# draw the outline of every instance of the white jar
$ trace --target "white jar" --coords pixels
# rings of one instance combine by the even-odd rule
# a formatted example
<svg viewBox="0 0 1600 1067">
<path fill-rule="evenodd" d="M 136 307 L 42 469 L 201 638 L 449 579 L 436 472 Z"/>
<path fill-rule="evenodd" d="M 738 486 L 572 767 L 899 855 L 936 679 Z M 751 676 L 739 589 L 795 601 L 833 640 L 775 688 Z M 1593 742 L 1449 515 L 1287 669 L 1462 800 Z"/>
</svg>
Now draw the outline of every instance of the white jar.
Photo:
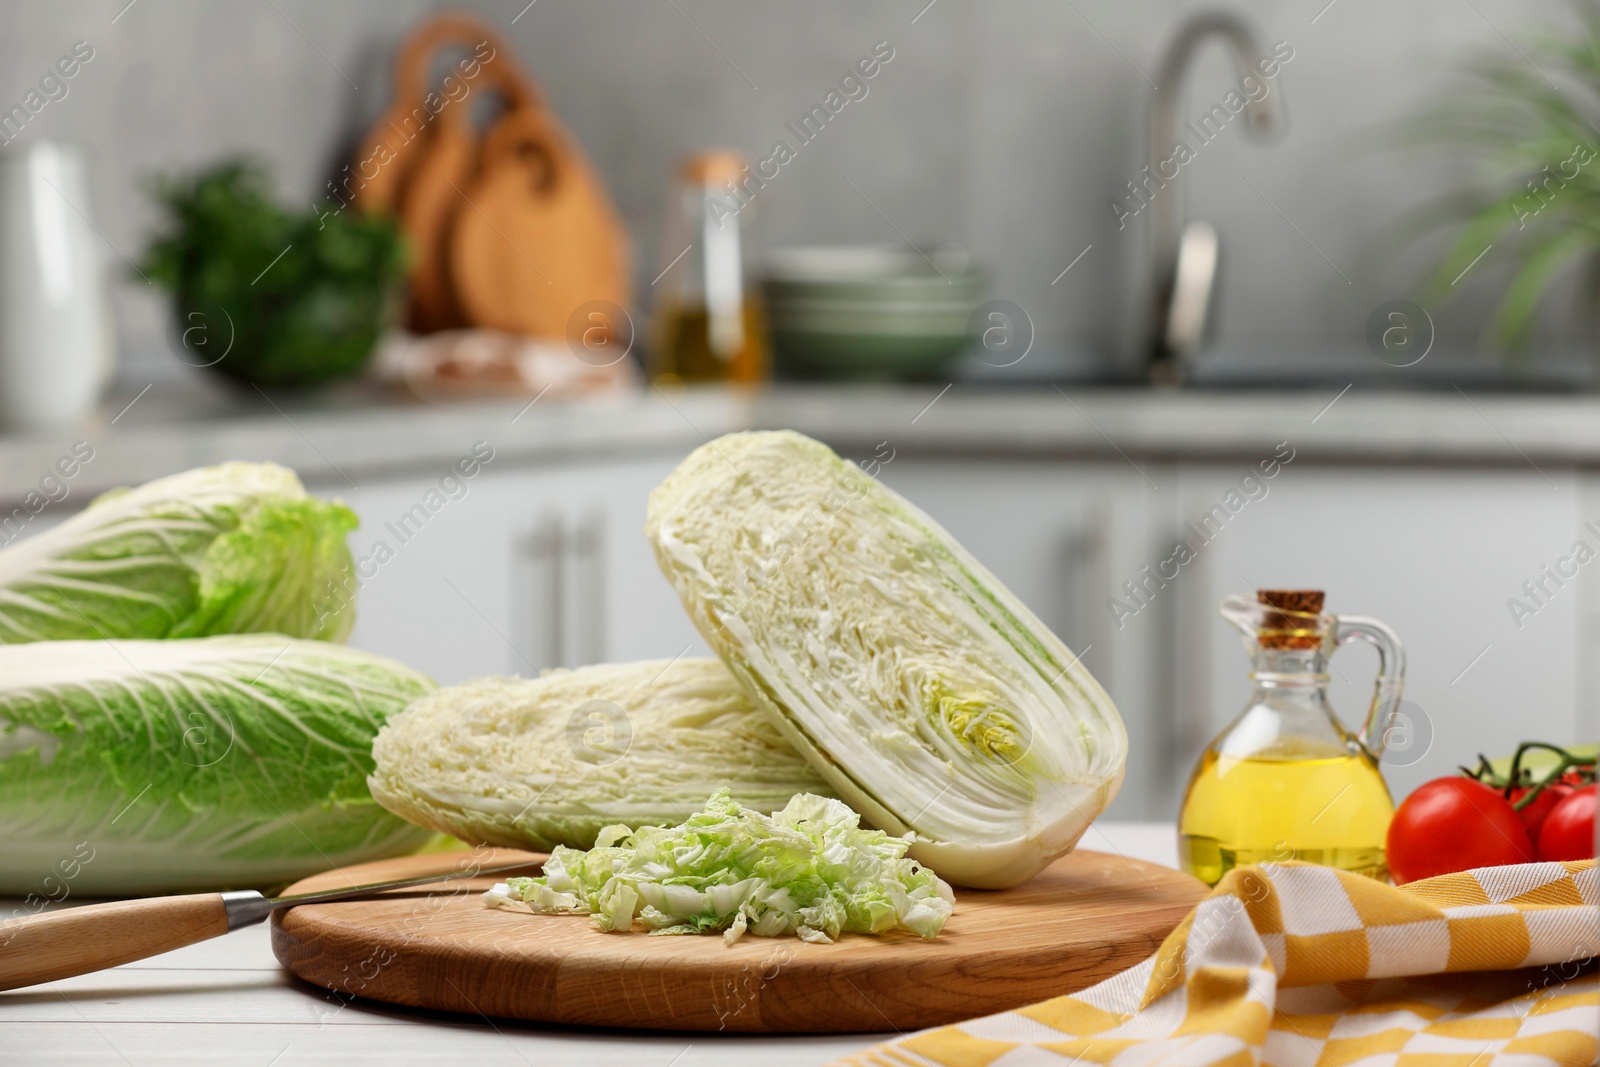
<svg viewBox="0 0 1600 1067">
<path fill-rule="evenodd" d="M 46 429 L 72 425 L 93 409 L 112 370 L 113 343 L 101 241 L 89 219 L 87 176 L 82 152 L 75 147 L 41 140 L 0 148 L 0 425 L 7 429 Z"/>
</svg>

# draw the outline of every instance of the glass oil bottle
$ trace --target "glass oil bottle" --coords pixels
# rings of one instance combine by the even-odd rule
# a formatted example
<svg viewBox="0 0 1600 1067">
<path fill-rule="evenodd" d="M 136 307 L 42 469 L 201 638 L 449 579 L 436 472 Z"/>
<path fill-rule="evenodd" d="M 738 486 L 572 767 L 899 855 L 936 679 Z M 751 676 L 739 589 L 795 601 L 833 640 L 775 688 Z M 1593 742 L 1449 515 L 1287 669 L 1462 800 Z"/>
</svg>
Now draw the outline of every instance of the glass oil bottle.
<svg viewBox="0 0 1600 1067">
<path fill-rule="evenodd" d="M 652 381 L 662 385 L 707 382 L 756 383 L 769 377 L 764 318 L 745 275 L 742 230 L 750 204 L 739 189 L 749 178 L 743 159 L 736 153 L 724 150 L 694 155 L 683 162 L 668 211 L 662 248 L 663 268 L 654 285 L 657 290 L 647 364 Z"/>
<path fill-rule="evenodd" d="M 1301 860 L 1386 879 L 1385 838 L 1395 808 L 1379 768 L 1385 726 L 1399 704 L 1404 676 L 1404 651 L 1395 633 L 1377 619 L 1323 614 L 1323 592 L 1306 590 L 1262 590 L 1254 603 L 1242 596 L 1226 597 L 1219 612 L 1243 634 L 1252 663 L 1252 692 L 1243 713 L 1204 751 L 1192 775 L 1180 815 L 1180 858 L 1185 870 L 1212 886 L 1234 867 L 1266 862 Z M 1338 648 L 1357 639 L 1375 646 L 1380 666 L 1373 699 L 1360 737 L 1344 729 L 1328 701 L 1327 659 Z"/>
</svg>

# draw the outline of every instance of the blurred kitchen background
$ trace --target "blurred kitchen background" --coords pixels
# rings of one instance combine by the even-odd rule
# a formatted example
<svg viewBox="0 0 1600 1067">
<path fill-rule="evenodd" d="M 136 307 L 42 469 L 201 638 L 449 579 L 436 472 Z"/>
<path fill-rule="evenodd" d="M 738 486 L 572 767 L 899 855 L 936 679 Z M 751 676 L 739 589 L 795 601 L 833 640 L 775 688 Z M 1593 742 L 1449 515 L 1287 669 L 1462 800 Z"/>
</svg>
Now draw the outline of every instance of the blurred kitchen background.
<svg viewBox="0 0 1600 1067">
<path fill-rule="evenodd" d="M 660 271 L 666 180 L 686 152 L 727 145 L 759 158 L 800 119 L 876 41 L 892 45 L 895 59 L 758 200 L 760 237 L 768 246 L 910 239 L 966 245 L 993 270 L 992 292 L 1024 307 L 1038 331 L 1038 356 L 1062 356 L 1072 371 L 1099 370 L 1128 352 L 1130 300 L 1122 282 L 1139 269 L 1141 226 L 1119 231 L 1111 204 L 1144 164 L 1152 80 L 1176 29 L 1202 4 L 941 0 L 784 4 L 705 0 L 662 2 L 540 0 L 524 12 L 518 3 L 448 5 L 496 21 L 602 174 L 634 239 L 637 293 Z M 1428 0 L 1396 7 L 1363 0 L 1248 4 L 1236 9 L 1258 26 L 1263 43 L 1287 42 L 1295 56 L 1269 85 L 1288 113 L 1281 139 L 1260 144 L 1233 127 L 1184 171 L 1191 213 L 1216 225 L 1225 257 L 1214 350 L 1299 370 L 1299 365 L 1365 361 L 1365 319 L 1380 302 L 1408 295 L 1426 258 L 1389 266 L 1375 245 L 1403 213 L 1457 178 L 1449 160 L 1383 149 L 1384 129 L 1462 83 L 1461 64 L 1477 50 L 1507 51 L 1536 28 L 1576 23 L 1564 3 Z M 156 219 L 140 180 L 246 151 L 269 161 L 285 200 L 310 204 L 389 104 L 394 50 L 414 22 L 442 6 L 413 1 L 210 5 L 196 0 L 139 0 L 111 24 L 127 1 L 12 7 L 0 51 L 0 101 L 19 102 L 50 64 L 80 38 L 94 47 L 96 57 L 26 135 L 80 142 L 90 148 L 95 222 L 110 243 L 134 257 Z M 119 271 L 115 310 L 124 379 L 178 376 L 184 368 L 168 356 L 167 301 Z M 1437 322 L 1438 356 L 1471 355 L 1506 266 L 1486 260 Z M 1214 42 L 1197 55 L 1182 116 L 1194 120 L 1239 81 L 1225 50 Z M 1554 339 L 1571 340 L 1575 325 L 1558 308 L 1545 325 Z M 1051 281 L 1090 244 L 1069 278 Z"/>
<path fill-rule="evenodd" d="M 1567 83 L 1532 42 L 1540 31 L 1579 43 L 1583 20 L 1571 5 L 1484 0 L 1236 2 L 1227 8 L 1277 61 L 1261 103 L 1232 120 L 1139 213 L 1125 214 L 1150 157 L 1150 114 L 1165 55 L 1208 5 L 1142 0 L 810 0 L 511 0 L 501 3 L 114 0 L 8 6 L 0 39 L 0 108 L 23 107 L 0 163 L 45 143 L 75 146 L 85 182 L 62 227 L 90 226 L 106 280 L 114 365 L 97 406 L 50 421 L 17 414 L 0 445 L 6 502 L 19 499 L 73 439 L 95 444 L 81 487 L 38 521 L 59 521 L 95 490 L 230 458 L 278 460 L 358 509 L 357 558 L 392 552 L 364 573 L 356 642 L 403 658 L 444 681 L 595 660 L 675 656 L 701 647 L 639 535 L 646 492 L 691 448 L 727 429 L 789 425 L 830 442 L 937 517 L 1083 655 L 1125 712 L 1135 744 L 1121 815 L 1169 819 L 1194 756 L 1244 701 L 1246 658 L 1214 608 L 1224 594 L 1271 586 L 1326 588 L 1329 610 L 1375 615 L 1394 626 L 1410 650 L 1410 731 L 1387 757 L 1395 792 L 1529 736 L 1570 743 L 1600 733 L 1600 581 L 1569 559 L 1578 540 L 1600 549 L 1600 417 L 1585 245 L 1566 250 L 1525 336 L 1497 341 L 1490 321 L 1515 272 L 1516 211 L 1497 213 L 1478 259 L 1448 251 L 1457 228 L 1402 242 L 1405 213 L 1479 177 L 1484 149 L 1419 150 L 1418 116 L 1472 84 L 1464 65 L 1482 54 Z M 420 21 L 448 9 L 486 19 L 537 83 L 609 197 L 630 251 L 620 269 L 626 325 L 607 320 L 603 360 L 584 355 L 569 326 L 545 332 L 557 355 L 602 372 L 590 398 L 557 371 L 557 390 L 510 355 L 428 351 L 388 330 L 382 353 L 343 382 L 228 381 L 207 360 L 146 251 L 173 218 L 149 192 L 158 174 L 186 179 L 242 155 L 261 161 L 285 210 L 313 214 L 394 101 L 396 52 Z M 730 148 L 753 165 L 782 140 L 796 151 L 737 218 L 745 298 L 766 294 L 765 318 L 742 322 L 764 351 L 749 375 L 757 390 L 703 384 L 662 365 L 661 294 L 721 268 L 673 258 L 694 173 L 717 176 Z M 880 336 L 811 339 L 855 362 L 842 369 L 772 351 L 767 328 L 818 314 L 829 271 L 900 270 L 971 297 L 932 297 L 911 318 L 956 322 L 948 360 L 864 372 Z M 1184 242 L 1188 336 L 1164 390 L 1149 387 L 1153 216 L 1177 204 L 1213 227 Z M 1212 34 L 1167 85 L 1179 123 L 1198 122 L 1242 83 L 1231 52 Z M 510 278 L 594 249 L 524 249 L 473 205 L 455 207 L 508 268 L 484 281 L 512 321 L 530 300 Z M 494 454 L 464 496 L 404 523 L 444 472 L 484 441 Z M 1335 704 L 1353 727 L 1364 711 L 1374 661 L 1354 651 L 1335 659 Z M 792 129 L 849 75 L 860 86 L 809 143 Z M 1192 522 L 1221 504 L 1226 515 L 1182 567 L 1161 570 Z M 1530 127 L 1527 151 L 1559 168 L 1572 146 Z M 882 245 L 864 260 L 794 248 Z M 262 258 L 233 269 L 253 287 L 277 265 Z M 1576 84 L 1573 105 L 1600 111 Z"/>
</svg>

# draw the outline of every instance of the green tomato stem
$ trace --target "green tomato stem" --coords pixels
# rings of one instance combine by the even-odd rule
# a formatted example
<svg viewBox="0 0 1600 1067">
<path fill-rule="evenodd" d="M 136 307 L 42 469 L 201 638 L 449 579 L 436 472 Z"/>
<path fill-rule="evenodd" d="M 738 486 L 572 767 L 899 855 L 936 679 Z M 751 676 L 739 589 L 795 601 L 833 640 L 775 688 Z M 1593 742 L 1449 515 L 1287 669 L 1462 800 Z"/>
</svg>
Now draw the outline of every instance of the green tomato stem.
<svg viewBox="0 0 1600 1067">
<path fill-rule="evenodd" d="M 1528 749 L 1543 749 L 1557 753 L 1560 757 L 1554 768 L 1542 778 L 1532 784 L 1525 794 L 1512 804 L 1515 811 L 1522 811 L 1537 799 L 1547 786 L 1560 780 L 1568 770 L 1587 767 L 1593 770 L 1596 760 L 1576 756 L 1562 747 L 1548 743 L 1534 741 L 1520 744 L 1513 757 L 1511 768 L 1504 786 L 1504 795 L 1509 801 L 1511 792 L 1520 784 L 1522 775 L 1521 758 Z"/>
</svg>

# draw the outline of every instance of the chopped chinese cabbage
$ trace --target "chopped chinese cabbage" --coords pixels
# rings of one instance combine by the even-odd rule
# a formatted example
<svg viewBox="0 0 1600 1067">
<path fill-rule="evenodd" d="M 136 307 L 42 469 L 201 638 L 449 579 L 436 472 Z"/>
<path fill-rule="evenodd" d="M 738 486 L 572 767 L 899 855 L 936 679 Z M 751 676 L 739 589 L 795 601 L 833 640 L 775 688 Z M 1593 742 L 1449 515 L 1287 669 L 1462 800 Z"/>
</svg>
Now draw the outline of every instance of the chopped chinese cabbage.
<svg viewBox="0 0 1600 1067">
<path fill-rule="evenodd" d="M 589 852 L 560 847 L 553 850 L 540 877 L 507 879 L 484 895 L 490 906 L 526 906 L 535 912 L 589 913 L 600 930 L 626 932 L 636 920 L 660 935 L 720 932 L 730 946 L 745 933 L 763 936 L 795 935 L 808 942 L 830 942 L 842 933 L 880 934 L 901 928 L 932 940 L 952 913 L 955 898 L 949 886 L 921 864 L 905 857 L 908 840 L 859 827 L 859 816 L 841 801 L 807 794 L 794 796 L 782 810 L 770 816 L 738 805 L 724 788 L 710 797 L 702 811 L 671 828 L 607 827 Z"/>
</svg>

